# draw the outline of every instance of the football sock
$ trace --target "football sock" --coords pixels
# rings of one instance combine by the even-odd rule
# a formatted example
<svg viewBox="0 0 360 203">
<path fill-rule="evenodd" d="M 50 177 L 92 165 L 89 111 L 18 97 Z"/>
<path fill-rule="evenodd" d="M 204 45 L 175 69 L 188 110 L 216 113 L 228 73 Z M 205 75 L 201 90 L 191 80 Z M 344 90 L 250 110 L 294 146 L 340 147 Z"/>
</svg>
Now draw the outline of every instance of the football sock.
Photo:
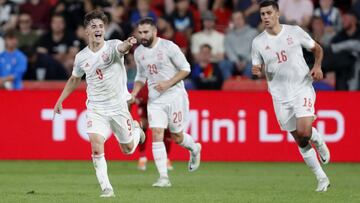
<svg viewBox="0 0 360 203">
<path fill-rule="evenodd" d="M 108 188 L 113 189 L 110 183 L 107 172 L 107 165 L 104 154 L 105 153 L 98 155 L 92 155 L 93 164 L 95 169 L 97 178 L 101 188 L 101 190 L 104 190 L 106 188 Z"/>
<path fill-rule="evenodd" d="M 167 163 L 167 155 L 164 143 L 162 142 L 153 142 L 152 145 L 152 150 L 155 164 L 160 175 L 160 177 L 167 178 L 168 178 Z"/>
<path fill-rule="evenodd" d="M 317 179 L 317 180 L 327 177 L 322 168 L 317 158 L 315 150 L 314 150 L 310 144 L 309 143 L 306 147 L 302 148 L 299 147 L 299 150 L 306 164 L 312 171 L 315 175 Z"/>
<path fill-rule="evenodd" d="M 183 133 L 183 140 L 181 144 L 180 142 L 180 145 L 189 150 L 193 153 L 196 153 L 196 145 L 193 139 L 189 134 L 185 133 Z"/>
</svg>

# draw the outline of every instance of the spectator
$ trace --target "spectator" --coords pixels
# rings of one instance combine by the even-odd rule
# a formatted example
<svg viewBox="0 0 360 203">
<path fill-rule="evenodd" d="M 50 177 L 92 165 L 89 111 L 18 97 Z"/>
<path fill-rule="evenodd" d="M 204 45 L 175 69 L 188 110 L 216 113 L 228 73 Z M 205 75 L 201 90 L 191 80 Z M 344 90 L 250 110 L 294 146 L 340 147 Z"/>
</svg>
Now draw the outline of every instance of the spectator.
<svg viewBox="0 0 360 203">
<path fill-rule="evenodd" d="M 175 5 L 175 9 L 172 13 L 169 18 L 172 24 L 176 31 L 177 32 L 181 32 L 185 33 L 188 39 L 190 39 L 191 35 L 195 28 L 194 19 L 193 15 L 190 11 L 190 4 L 189 0 L 175 0 L 176 4 Z"/>
<path fill-rule="evenodd" d="M 105 37 L 105 39 L 118 39 L 123 40 L 127 39 L 132 31 L 131 24 L 127 22 L 129 21 L 124 21 L 125 12 L 126 12 L 124 5 L 121 3 L 114 5 L 113 6 L 110 13 L 111 15 L 110 19 L 111 19 L 106 30 Z"/>
<path fill-rule="evenodd" d="M 49 54 L 55 59 L 59 62 L 63 64 L 69 74 L 72 72 L 73 61 L 75 54 L 79 51 L 80 41 L 76 38 L 74 34 L 70 32 L 66 32 L 66 26 L 64 18 L 62 15 L 57 14 L 51 17 L 51 28 L 50 32 L 42 36 L 39 40 L 37 49 L 38 53 Z"/>
<path fill-rule="evenodd" d="M 231 4 L 229 5 L 225 3 L 228 1 L 224 0 L 214 0 L 214 2 L 212 6 L 212 10 L 217 18 L 216 29 L 217 30 L 223 33 L 225 32 L 229 25 L 229 21 L 231 17 L 232 13 L 231 9 L 229 9 L 233 6 Z"/>
<path fill-rule="evenodd" d="M 358 20 L 359 18 L 360 20 L 360 0 L 352 0 L 352 9 L 354 12 Z"/>
<path fill-rule="evenodd" d="M 18 29 L 16 33 L 16 36 L 18 40 L 18 47 L 21 49 L 26 46 L 33 46 L 37 41 L 39 37 L 35 30 L 32 29 L 32 22 L 31 15 L 30 15 L 27 13 L 21 13 L 18 18 Z"/>
<path fill-rule="evenodd" d="M 65 68 L 62 65 L 62 64 L 52 58 L 50 55 L 46 54 L 38 53 L 36 52 L 34 47 L 25 46 L 23 50 L 26 55 L 28 59 L 27 71 L 26 72 L 24 76 L 24 80 L 65 80 L 69 77 L 66 72 Z"/>
<path fill-rule="evenodd" d="M 342 29 L 341 14 L 338 8 L 333 6 L 333 0 L 320 0 L 320 7 L 316 9 L 315 8 L 314 15 L 318 17 L 319 17 L 323 20 L 325 27 L 325 31 L 328 33 L 335 33 L 341 30 Z"/>
<path fill-rule="evenodd" d="M 229 30 L 225 37 L 225 52 L 228 59 L 233 63 L 235 68 L 233 72 L 237 75 L 244 75 L 250 78 L 252 77 L 251 68 L 251 46 L 252 41 L 258 34 L 257 30 L 249 26 L 245 21 L 243 12 L 239 11 L 235 11 L 232 16 L 233 29 Z M 229 78 L 226 75 L 225 78 Z"/>
<path fill-rule="evenodd" d="M 348 90 L 348 81 L 353 75 L 354 65 L 358 57 L 359 51 L 360 30 L 357 19 L 355 14 L 351 12 L 343 14 L 343 29 L 339 33 L 335 35 L 331 43 L 331 48 L 325 50 L 324 55 L 323 66 L 324 72 L 335 71 L 336 77 L 336 90 Z"/>
<path fill-rule="evenodd" d="M 175 32 L 175 30 L 172 26 L 170 22 L 164 17 L 159 17 L 157 23 L 158 37 L 173 41 L 174 43 L 178 45 L 185 56 L 188 56 L 188 39 L 187 39 L 185 34 L 181 32 Z"/>
<path fill-rule="evenodd" d="M 257 28 L 260 22 L 259 7 L 257 0 L 234 0 L 235 2 L 235 10 L 239 10 L 243 12 L 246 19 L 246 22 L 252 27 Z"/>
<path fill-rule="evenodd" d="M 20 8 L 20 12 L 23 13 L 27 13 L 31 15 L 31 20 L 32 18 L 33 22 L 34 29 L 39 30 L 43 33 L 44 32 L 49 28 L 51 6 L 47 0 L 27 0 L 27 2 L 21 5 Z"/>
<path fill-rule="evenodd" d="M 84 2 L 80 1 L 68 0 L 59 0 L 52 10 L 52 15 L 57 14 L 61 14 L 65 17 L 65 21 L 68 29 L 72 31 L 75 31 L 79 25 L 83 25 L 83 17 L 85 13 L 84 8 Z"/>
<path fill-rule="evenodd" d="M 330 33 L 325 31 L 325 25 L 322 19 L 322 18 L 314 16 L 311 21 L 310 29 L 310 33 L 312 36 L 314 40 L 315 40 L 321 45 L 325 47 L 327 47 L 329 46 L 332 39 L 336 33 L 332 32 Z"/>
<path fill-rule="evenodd" d="M 306 29 L 307 28 L 309 24 L 314 11 L 313 1 L 309 0 L 278 0 L 279 4 L 280 14 L 283 19 L 284 17 L 284 21 L 289 24 L 296 24 Z"/>
<path fill-rule="evenodd" d="M 211 60 L 211 46 L 208 44 L 204 44 L 200 46 L 198 61 L 192 68 L 191 77 L 193 82 L 197 89 L 204 89 L 211 90 L 209 89 L 216 90 L 220 90 L 222 86 L 223 80 L 222 72 L 221 71 L 217 64 L 218 63 L 212 63 Z"/>
<path fill-rule="evenodd" d="M 13 89 L 17 90 L 22 89 L 22 79 L 23 75 L 26 70 L 27 66 L 27 60 L 25 55 L 21 51 L 17 49 L 17 39 L 14 30 L 9 30 L 4 34 L 5 46 L 5 50 L 0 55 L 0 88 L 4 88 L 9 90 Z"/>
<path fill-rule="evenodd" d="M 0 35 L 10 29 L 15 29 L 16 25 L 17 17 L 18 10 L 16 5 L 14 3 L 7 0 L 0 0 Z"/>
<path fill-rule="evenodd" d="M 193 34 L 191 38 L 191 50 L 192 54 L 197 61 L 198 61 L 199 54 L 200 48 L 203 44 L 209 44 L 212 48 L 212 54 L 211 61 L 214 62 L 218 62 L 223 60 L 224 58 L 224 34 L 219 32 L 214 29 L 215 27 L 216 16 L 214 15 L 212 11 L 207 11 L 203 13 L 202 14 L 203 29 L 200 31 Z"/>
<path fill-rule="evenodd" d="M 137 0 L 137 4 L 136 5 L 137 9 L 133 10 L 131 13 L 130 19 L 131 23 L 132 26 L 135 27 L 137 22 L 141 19 L 146 17 L 150 17 L 151 18 L 156 22 L 157 17 L 155 13 L 151 10 L 150 9 L 150 4 L 149 0 Z"/>
</svg>

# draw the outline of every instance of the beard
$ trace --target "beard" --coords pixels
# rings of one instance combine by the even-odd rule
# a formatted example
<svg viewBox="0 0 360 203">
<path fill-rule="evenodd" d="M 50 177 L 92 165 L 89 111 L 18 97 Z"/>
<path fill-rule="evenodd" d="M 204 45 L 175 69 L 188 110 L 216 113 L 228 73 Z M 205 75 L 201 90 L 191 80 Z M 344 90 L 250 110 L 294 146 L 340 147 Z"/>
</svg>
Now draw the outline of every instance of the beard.
<svg viewBox="0 0 360 203">
<path fill-rule="evenodd" d="M 141 39 L 140 43 L 145 47 L 150 47 L 150 46 L 152 43 L 154 39 L 154 37 L 150 37 L 149 39 Z"/>
</svg>

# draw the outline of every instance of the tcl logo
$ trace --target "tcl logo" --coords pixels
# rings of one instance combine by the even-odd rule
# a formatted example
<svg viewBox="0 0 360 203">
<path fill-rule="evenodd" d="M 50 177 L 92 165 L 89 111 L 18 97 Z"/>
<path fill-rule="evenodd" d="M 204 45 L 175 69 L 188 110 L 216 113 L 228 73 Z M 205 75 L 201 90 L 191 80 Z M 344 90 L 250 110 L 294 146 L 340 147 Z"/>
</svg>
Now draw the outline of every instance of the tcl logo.
<svg viewBox="0 0 360 203">
<path fill-rule="evenodd" d="M 222 140 L 231 143 L 245 143 L 247 136 L 257 136 L 260 143 L 275 143 L 284 141 L 285 139 L 290 142 L 294 141 L 290 134 L 286 135 L 283 133 L 270 133 L 268 129 L 269 120 L 268 119 L 268 111 L 261 109 L 258 112 L 258 123 L 249 123 L 247 120 L 247 114 L 246 110 L 238 110 L 237 115 L 237 120 L 226 118 L 213 118 L 210 111 L 206 109 L 200 110 L 192 109 L 189 114 L 187 131 L 193 136 L 195 140 L 199 140 L 205 143 L 210 142 L 218 143 Z M 76 123 L 78 133 L 82 139 L 89 141 L 88 135 L 86 133 L 86 110 L 82 111 L 78 114 L 77 109 L 63 109 L 62 114 L 57 116 L 56 114 L 53 120 L 53 109 L 41 109 L 41 120 L 52 121 L 52 139 L 57 142 L 66 141 L 66 123 L 69 121 L 75 121 Z M 336 110 L 320 110 L 316 112 L 318 121 L 316 126 L 319 132 L 324 135 L 325 142 L 338 142 L 343 138 L 345 131 L 345 122 L 343 114 Z M 326 133 L 328 121 L 331 121 L 332 129 L 336 129 L 335 132 L 330 133 Z M 259 134 L 255 135 L 248 133 L 248 129 L 252 128 L 257 127 Z M 111 135 L 110 129 L 108 129 L 107 138 Z M 226 133 L 220 134 L 225 131 Z"/>
</svg>

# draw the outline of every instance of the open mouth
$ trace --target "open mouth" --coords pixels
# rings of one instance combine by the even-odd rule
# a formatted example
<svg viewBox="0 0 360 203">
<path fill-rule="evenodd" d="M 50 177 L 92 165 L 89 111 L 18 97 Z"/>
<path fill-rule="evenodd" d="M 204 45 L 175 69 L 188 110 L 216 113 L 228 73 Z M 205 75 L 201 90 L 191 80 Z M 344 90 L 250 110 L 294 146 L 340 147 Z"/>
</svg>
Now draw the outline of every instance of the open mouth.
<svg viewBox="0 0 360 203">
<path fill-rule="evenodd" d="M 95 38 L 101 38 L 102 36 L 102 34 L 95 34 Z"/>
</svg>

